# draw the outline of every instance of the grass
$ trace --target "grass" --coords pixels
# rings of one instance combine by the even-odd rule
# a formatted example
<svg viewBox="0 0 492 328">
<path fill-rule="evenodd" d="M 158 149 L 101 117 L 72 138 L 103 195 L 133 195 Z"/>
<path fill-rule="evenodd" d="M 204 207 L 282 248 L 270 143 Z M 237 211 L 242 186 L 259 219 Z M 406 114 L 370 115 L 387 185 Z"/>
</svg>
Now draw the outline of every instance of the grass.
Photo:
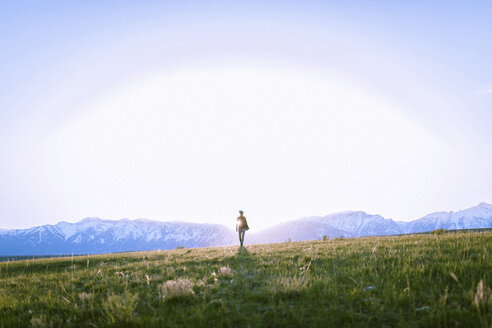
<svg viewBox="0 0 492 328">
<path fill-rule="evenodd" d="M 303 242 L 225 247 L 97 255 L 74 257 L 24 260 L 0 264 L 0 327 L 133 327 L 202 327 L 254 327 L 258 326 L 279 327 L 301 326 L 316 327 L 344 326 L 375 327 L 492 327 L 492 231 L 460 233 L 338 239 Z"/>
</svg>

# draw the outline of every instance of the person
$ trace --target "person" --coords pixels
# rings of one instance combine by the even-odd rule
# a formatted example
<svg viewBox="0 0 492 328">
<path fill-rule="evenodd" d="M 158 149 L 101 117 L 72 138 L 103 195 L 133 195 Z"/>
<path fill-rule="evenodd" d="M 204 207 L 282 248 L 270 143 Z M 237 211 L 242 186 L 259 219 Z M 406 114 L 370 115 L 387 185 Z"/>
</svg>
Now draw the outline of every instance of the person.
<svg viewBox="0 0 492 328">
<path fill-rule="evenodd" d="M 246 218 L 243 214 L 244 212 L 241 210 L 239 211 L 240 215 L 237 219 L 236 224 L 236 230 L 239 234 L 239 237 L 240 245 L 243 246 L 245 231 L 250 229 L 249 228 Z"/>
</svg>

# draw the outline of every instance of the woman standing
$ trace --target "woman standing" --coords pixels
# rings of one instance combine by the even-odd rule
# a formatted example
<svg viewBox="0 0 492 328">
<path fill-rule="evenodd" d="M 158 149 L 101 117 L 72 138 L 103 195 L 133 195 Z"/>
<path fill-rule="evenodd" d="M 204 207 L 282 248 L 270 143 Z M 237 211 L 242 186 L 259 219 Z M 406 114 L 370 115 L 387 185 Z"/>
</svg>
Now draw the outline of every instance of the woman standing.
<svg viewBox="0 0 492 328">
<path fill-rule="evenodd" d="M 249 228 L 246 218 L 243 214 L 244 212 L 241 210 L 239 211 L 240 215 L 237 219 L 236 226 L 236 230 L 239 234 L 239 237 L 240 245 L 243 246 L 245 231 L 250 229 Z"/>
</svg>

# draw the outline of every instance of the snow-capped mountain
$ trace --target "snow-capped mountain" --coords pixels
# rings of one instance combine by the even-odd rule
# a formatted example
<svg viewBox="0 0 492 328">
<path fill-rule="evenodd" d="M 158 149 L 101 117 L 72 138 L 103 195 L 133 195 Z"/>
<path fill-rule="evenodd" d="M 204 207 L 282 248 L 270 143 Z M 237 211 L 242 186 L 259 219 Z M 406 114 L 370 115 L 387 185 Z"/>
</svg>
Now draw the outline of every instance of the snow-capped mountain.
<svg viewBox="0 0 492 328">
<path fill-rule="evenodd" d="M 361 211 L 354 212 L 350 211 L 332 214 L 321 218 L 320 220 L 325 223 L 338 229 L 349 232 L 352 236 L 362 236 L 385 235 L 397 234 L 401 232 L 399 226 L 392 219 L 386 219 L 379 215 L 371 215 Z"/>
<path fill-rule="evenodd" d="M 231 230 L 219 225 L 176 222 L 160 222 L 140 219 L 136 220 L 104 220 L 97 218 L 87 218 L 77 223 L 61 222 L 55 225 L 47 225 L 26 229 L 0 231 L 0 255 L 46 255 L 69 254 L 86 254 L 163 249 L 172 249 L 179 246 L 190 247 L 201 247 L 225 245 L 232 244 L 235 234 Z"/>
<path fill-rule="evenodd" d="M 0 255 L 33 255 L 86 254 L 164 249 L 172 249 L 178 246 L 191 247 L 201 247 L 237 244 L 237 236 L 232 230 L 220 225 L 187 223 L 183 222 L 160 222 L 141 219 L 137 220 L 104 220 L 96 218 L 87 218 L 77 223 L 61 222 L 55 225 L 45 225 L 29 229 L 11 230 L 0 230 Z M 386 219 L 379 215 L 373 215 L 360 211 L 347 211 L 328 215 L 323 217 L 315 216 L 287 222 L 260 232 L 254 232 L 254 226 L 246 235 L 246 244 L 259 243 L 280 242 L 289 240 L 296 241 L 319 239 L 326 235 L 328 238 L 390 235 L 431 231 L 439 228 L 452 229 L 492 228 L 492 204 L 481 203 L 477 206 L 456 212 L 440 212 L 432 213 L 414 221 L 404 222 Z"/>
<path fill-rule="evenodd" d="M 368 236 L 391 235 L 404 233 L 398 223 L 390 219 L 386 219 L 378 215 L 371 215 L 361 211 L 345 211 L 343 212 L 331 214 L 323 217 L 315 216 L 292 221 L 271 228 L 251 236 L 251 239 L 255 242 L 272 242 L 285 241 L 289 239 L 296 241 L 319 239 L 326 235 L 327 238 L 344 237 L 355 237 Z"/>
<path fill-rule="evenodd" d="M 476 206 L 455 212 L 437 212 L 429 214 L 417 220 L 409 222 L 402 226 L 402 233 L 412 233 L 430 231 L 439 228 L 451 230 L 460 229 L 492 228 L 492 205 L 483 202 Z"/>
<path fill-rule="evenodd" d="M 297 241 L 319 239 L 325 236 L 332 238 L 341 236 L 346 237 L 378 236 L 425 232 L 441 228 L 450 230 L 484 228 L 492 228 L 492 204 L 481 203 L 477 206 L 456 212 L 438 212 L 427 215 L 419 219 L 409 222 L 395 221 L 391 219 L 386 219 L 379 215 L 373 215 L 360 211 L 347 211 L 328 215 L 323 217 L 315 216 L 287 222 L 260 232 L 251 234 L 249 238 L 250 242 L 277 242 L 290 240 Z"/>
<path fill-rule="evenodd" d="M 329 238 L 341 236 L 347 237 L 378 236 L 425 232 L 435 230 L 441 228 L 449 230 L 487 228 L 492 228 L 492 204 L 481 203 L 477 206 L 456 212 L 438 212 L 427 215 L 419 219 L 409 222 L 395 221 L 391 219 L 386 219 L 378 215 L 373 215 L 360 211 L 355 212 L 349 211 L 331 214 L 323 217 L 310 217 L 298 220 L 288 222 L 281 226 L 272 228 L 258 234 L 263 236 L 257 239 L 261 241 L 267 240 L 266 236 L 271 235 L 277 240 L 287 241 L 290 237 L 293 241 L 298 240 L 319 239 L 325 235 Z M 281 235 L 285 236 L 283 238 L 279 237 Z"/>
</svg>

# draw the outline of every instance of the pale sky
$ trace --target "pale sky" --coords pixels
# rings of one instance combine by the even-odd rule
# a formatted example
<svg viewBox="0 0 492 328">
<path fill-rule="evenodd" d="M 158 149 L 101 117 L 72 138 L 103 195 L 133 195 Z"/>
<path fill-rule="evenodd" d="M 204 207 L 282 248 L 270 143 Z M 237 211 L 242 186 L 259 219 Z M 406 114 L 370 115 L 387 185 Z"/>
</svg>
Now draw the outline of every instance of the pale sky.
<svg viewBox="0 0 492 328">
<path fill-rule="evenodd" d="M 490 1 L 445 2 L 429 1 L 381 1 L 377 2 L 285 1 L 214 2 L 200 1 L 91 1 L 1 1 L 0 12 L 0 228 L 24 228 L 63 221 L 75 222 L 91 215 L 107 219 L 131 218 L 217 223 L 234 227 L 238 209 L 244 210 L 251 227 L 256 230 L 301 217 L 327 214 L 344 210 L 360 210 L 398 220 L 415 219 L 434 211 L 462 209 L 492 200 L 492 7 Z"/>
</svg>

